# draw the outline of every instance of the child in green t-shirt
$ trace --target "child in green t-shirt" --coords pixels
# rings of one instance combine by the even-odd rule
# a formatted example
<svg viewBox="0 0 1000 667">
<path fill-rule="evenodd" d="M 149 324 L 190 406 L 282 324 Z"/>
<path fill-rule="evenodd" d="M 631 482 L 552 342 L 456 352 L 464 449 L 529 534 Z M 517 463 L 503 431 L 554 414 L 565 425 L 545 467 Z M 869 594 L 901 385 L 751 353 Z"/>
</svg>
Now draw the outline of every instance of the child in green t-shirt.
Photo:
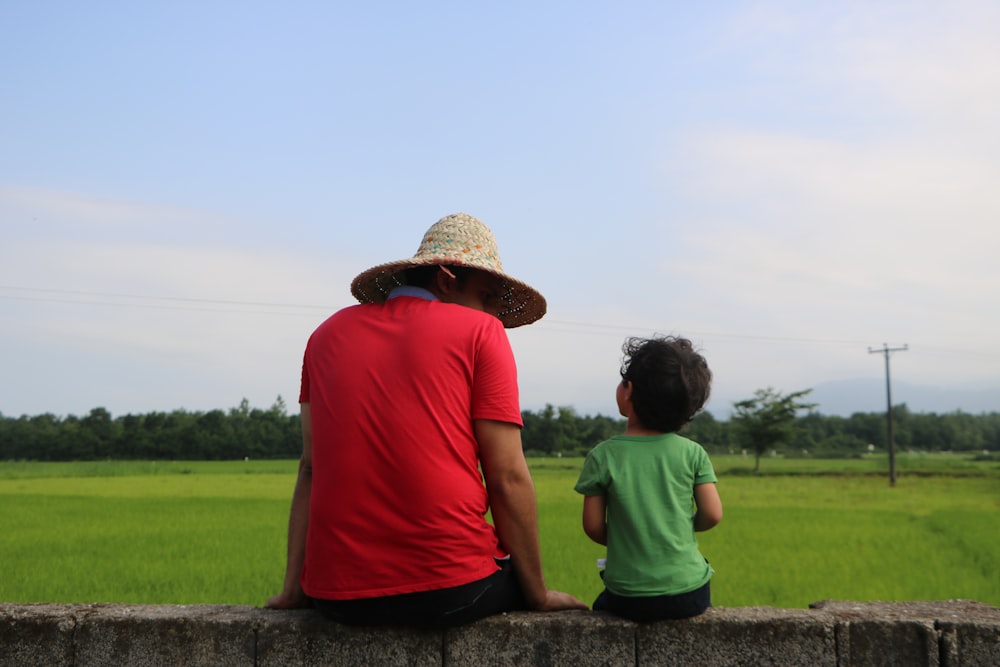
<svg viewBox="0 0 1000 667">
<path fill-rule="evenodd" d="M 722 504 L 715 485 L 717 480 L 707 453 L 700 445 L 676 433 L 704 407 L 709 395 L 712 375 L 705 360 L 685 338 L 661 337 L 647 339 L 629 338 L 623 346 L 624 359 L 616 395 L 619 412 L 627 421 L 625 433 L 598 444 L 588 455 L 574 490 L 584 495 L 583 529 L 592 540 L 607 547 L 606 569 L 602 573 L 605 589 L 592 606 L 638 622 L 698 615 L 711 606 L 709 582 L 714 572 L 698 549 L 695 532 L 711 529 L 722 520 Z"/>
</svg>

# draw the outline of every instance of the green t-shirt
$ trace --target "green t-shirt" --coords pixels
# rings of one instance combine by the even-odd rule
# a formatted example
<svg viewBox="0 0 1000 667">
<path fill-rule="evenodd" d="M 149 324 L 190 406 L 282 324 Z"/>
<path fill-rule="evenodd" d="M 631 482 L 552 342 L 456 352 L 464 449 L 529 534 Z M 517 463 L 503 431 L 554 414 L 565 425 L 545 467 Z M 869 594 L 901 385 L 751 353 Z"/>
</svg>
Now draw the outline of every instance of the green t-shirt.
<svg viewBox="0 0 1000 667">
<path fill-rule="evenodd" d="M 707 453 L 698 443 L 673 433 L 654 436 L 615 436 L 597 445 L 587 456 L 574 490 L 586 496 L 605 496 L 607 509 L 607 559 L 604 582 L 609 591 L 618 595 L 636 597 L 679 594 L 695 590 L 709 581 L 714 572 L 699 551 L 693 524 L 694 504 L 693 489 L 696 484 L 715 483 L 717 479 Z"/>
</svg>

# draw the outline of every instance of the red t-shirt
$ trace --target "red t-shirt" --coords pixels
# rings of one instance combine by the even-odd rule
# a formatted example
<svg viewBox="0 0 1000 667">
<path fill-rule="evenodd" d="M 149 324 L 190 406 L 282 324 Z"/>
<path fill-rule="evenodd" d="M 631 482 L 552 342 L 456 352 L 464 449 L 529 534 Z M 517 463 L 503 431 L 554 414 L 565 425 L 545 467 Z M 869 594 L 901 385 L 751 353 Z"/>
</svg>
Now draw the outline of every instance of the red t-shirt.
<svg viewBox="0 0 1000 667">
<path fill-rule="evenodd" d="M 513 353 L 501 322 L 493 316 L 462 306 L 406 296 L 385 303 L 351 306 L 333 315 L 312 334 L 305 352 L 300 401 L 311 404 L 313 472 L 303 589 L 309 596 L 322 599 L 357 599 L 447 588 L 482 579 L 496 571 L 497 535 L 485 518 L 489 502 L 479 468 L 478 445 L 473 432 L 473 419 L 499 420 L 522 426 Z"/>
</svg>

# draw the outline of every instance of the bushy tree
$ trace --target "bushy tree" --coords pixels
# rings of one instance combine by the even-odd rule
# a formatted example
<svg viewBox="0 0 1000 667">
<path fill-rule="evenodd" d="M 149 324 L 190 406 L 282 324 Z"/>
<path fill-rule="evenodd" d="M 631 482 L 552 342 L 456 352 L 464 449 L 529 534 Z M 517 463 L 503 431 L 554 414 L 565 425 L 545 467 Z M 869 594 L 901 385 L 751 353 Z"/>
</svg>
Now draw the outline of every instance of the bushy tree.
<svg viewBox="0 0 1000 667">
<path fill-rule="evenodd" d="M 756 391 L 754 397 L 733 403 L 735 409 L 732 422 L 738 433 L 742 442 L 756 454 L 754 472 L 759 472 L 760 457 L 769 448 L 776 448 L 790 442 L 795 432 L 796 415 L 801 410 L 809 410 L 816 405 L 798 400 L 809 394 L 813 389 L 802 390 L 784 395 L 770 387 Z"/>
</svg>

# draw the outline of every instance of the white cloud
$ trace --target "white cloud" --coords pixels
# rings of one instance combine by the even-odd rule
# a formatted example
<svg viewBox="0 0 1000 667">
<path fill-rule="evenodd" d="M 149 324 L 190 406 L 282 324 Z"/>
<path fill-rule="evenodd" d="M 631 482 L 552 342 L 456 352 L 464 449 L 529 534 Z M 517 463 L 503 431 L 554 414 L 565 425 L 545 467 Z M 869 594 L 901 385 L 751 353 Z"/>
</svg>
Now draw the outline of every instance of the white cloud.
<svg viewBox="0 0 1000 667">
<path fill-rule="evenodd" d="M 219 225 L 224 221 L 221 215 L 173 206 L 154 205 L 81 193 L 34 187 L 0 185 L 0 209 L 7 220 L 23 222 L 29 228 L 24 231 L 32 232 L 32 228 L 58 229 L 67 232 L 86 232 L 92 234 L 103 234 L 113 231 L 124 234 L 174 227 L 201 226 L 209 224 Z"/>
<path fill-rule="evenodd" d="M 872 6 L 868 3 L 841 4 L 810 15 L 802 5 L 764 3 L 732 21 L 726 34 L 750 54 L 753 71 L 802 94 L 836 101 L 829 116 L 814 110 L 780 129 L 750 121 L 678 129 L 665 177 L 675 198 L 684 202 L 685 261 L 666 267 L 676 279 L 687 276 L 741 307 L 770 310 L 781 327 L 794 335 L 825 324 L 852 336 L 876 323 L 899 322 L 905 330 L 933 330 L 940 339 L 964 331 L 997 332 L 997 315 L 983 305 L 993 301 L 1000 274 L 995 258 L 1000 248 L 1000 193 L 994 185 L 1000 180 L 1000 132 L 992 113 L 1000 102 L 1000 43 L 994 38 L 1000 25 L 1000 10 L 993 5 L 963 2 L 942 6 L 920 3 Z M 796 45 L 796 58 L 787 58 L 790 44 Z M 834 322 L 831 313 L 852 314 Z"/>
<path fill-rule="evenodd" d="M 865 345 L 910 343 L 912 352 L 903 362 L 913 381 L 948 384 L 958 378 L 997 381 L 993 342 L 1000 331 L 1000 311 L 994 306 L 1000 278 L 1000 190 L 1000 131 L 993 114 L 1000 102 L 999 8 L 977 3 L 879 5 L 842 3 L 810 16 L 804 6 L 767 3 L 734 20 L 727 33 L 730 52 L 746 54 L 753 77 L 735 86 L 763 85 L 790 95 L 768 108 L 767 100 L 735 98 L 738 104 L 757 105 L 744 114 L 737 108 L 727 120 L 675 128 L 663 178 L 677 213 L 671 223 L 682 248 L 660 267 L 659 283 L 685 286 L 671 295 L 676 312 L 694 314 L 707 331 L 734 334 L 733 338 L 710 339 L 719 385 L 742 384 L 744 391 L 771 383 L 790 390 L 832 379 L 879 373 L 865 353 Z M 831 100 L 827 110 L 808 107 L 816 99 Z M 775 116 L 789 121 L 774 125 Z"/>
<path fill-rule="evenodd" d="M 46 380 L 5 384 L 0 393 L 0 408 L 7 414 L 33 410 L 30 405 L 74 405 L 81 411 L 113 402 L 112 410 L 170 409 L 181 405 L 204 410 L 236 404 L 243 395 L 268 405 L 279 392 L 293 405 L 302 351 L 311 330 L 331 312 L 351 302 L 346 286 L 354 271 L 349 262 L 309 249 L 264 248 L 204 242 L 198 226 L 213 216 L 196 212 L 172 219 L 189 242 L 143 240 L 136 227 L 157 226 L 162 209 L 34 191 L 29 196 L 6 189 L 0 202 L 8 211 L 20 204 L 58 217 L 55 223 L 23 229 L 0 249 L 0 301 L 5 308 L 4 325 L 0 330 L 0 352 L 8 369 L 21 369 L 12 376 Z M 97 232 L 108 220 L 131 223 L 130 231 L 111 235 Z M 70 227 L 83 233 L 59 234 Z"/>
<path fill-rule="evenodd" d="M 995 76 L 996 66 L 1000 61 L 1000 44 L 995 37 L 1000 25 L 1000 7 L 990 2 L 954 2 L 950 3 L 904 3 L 887 12 L 881 12 L 866 2 L 855 8 L 852 21 L 831 35 L 830 45 L 845 57 L 838 60 L 843 66 L 842 76 L 849 86 L 864 88 L 873 98 L 891 102 L 899 109 L 919 110 L 919 115 L 944 124 L 944 129 L 971 137 L 969 123 L 994 125 L 996 104 L 1000 101 L 1000 80 Z"/>
<path fill-rule="evenodd" d="M 742 333 L 815 340 L 838 339 L 880 341 L 884 338 L 942 346 L 958 344 L 980 350 L 988 348 L 1000 329 L 1000 313 L 992 307 L 1000 274 L 995 258 L 1000 248 L 1000 229 L 988 222 L 1000 209 L 996 194 L 972 191 L 950 203 L 946 194 L 908 182 L 914 172 L 931 173 L 940 166 L 930 154 L 920 158 L 871 147 L 855 151 L 814 141 L 806 142 L 757 135 L 750 141 L 718 142 L 735 148 L 731 153 L 715 152 L 695 174 L 704 176 L 714 169 L 747 174 L 738 193 L 721 186 L 716 193 L 728 210 L 740 209 L 740 216 L 702 223 L 694 206 L 686 237 L 689 260 L 675 260 L 664 268 L 676 284 L 683 280 L 708 292 L 692 291 L 685 309 L 695 312 L 701 303 L 709 328 L 731 327 L 740 319 Z M 981 376 L 987 372 L 974 352 L 961 365 L 942 363 L 935 370 L 937 380 L 957 371 Z M 815 150 L 814 160 L 801 159 L 804 144 Z M 831 173 L 844 173 L 842 184 L 831 178 Z M 711 188 L 703 182 L 701 190 L 707 196 Z M 817 369 L 815 359 L 802 365 Z M 828 369 L 843 373 L 844 367 Z"/>
</svg>

